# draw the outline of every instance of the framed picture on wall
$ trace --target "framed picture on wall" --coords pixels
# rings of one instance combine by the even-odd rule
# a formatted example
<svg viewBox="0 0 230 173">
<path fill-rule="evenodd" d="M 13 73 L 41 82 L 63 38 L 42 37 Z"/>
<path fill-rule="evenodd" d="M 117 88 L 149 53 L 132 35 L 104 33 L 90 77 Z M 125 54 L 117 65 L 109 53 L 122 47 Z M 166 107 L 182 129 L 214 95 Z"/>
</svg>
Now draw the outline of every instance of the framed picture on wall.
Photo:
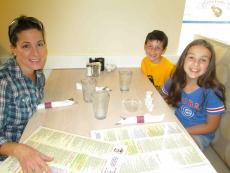
<svg viewBox="0 0 230 173">
<path fill-rule="evenodd" d="M 183 23 L 229 23 L 230 25 L 230 0 L 186 0 L 185 10 L 183 19 Z"/>
</svg>

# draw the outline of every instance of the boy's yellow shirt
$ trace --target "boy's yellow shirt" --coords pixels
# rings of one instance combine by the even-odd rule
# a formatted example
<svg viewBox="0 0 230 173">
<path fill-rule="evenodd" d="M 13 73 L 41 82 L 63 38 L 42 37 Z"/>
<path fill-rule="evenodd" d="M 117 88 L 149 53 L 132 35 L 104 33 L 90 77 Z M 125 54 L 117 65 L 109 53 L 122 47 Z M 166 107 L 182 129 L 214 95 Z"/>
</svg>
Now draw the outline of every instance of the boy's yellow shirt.
<svg viewBox="0 0 230 173">
<path fill-rule="evenodd" d="M 172 74 L 175 70 L 176 66 L 166 58 L 162 56 L 160 63 L 156 64 L 151 61 L 149 57 L 144 57 L 141 64 L 141 69 L 144 74 L 152 81 L 153 81 L 154 86 L 158 89 L 162 89 L 161 88 L 166 81 Z"/>
</svg>

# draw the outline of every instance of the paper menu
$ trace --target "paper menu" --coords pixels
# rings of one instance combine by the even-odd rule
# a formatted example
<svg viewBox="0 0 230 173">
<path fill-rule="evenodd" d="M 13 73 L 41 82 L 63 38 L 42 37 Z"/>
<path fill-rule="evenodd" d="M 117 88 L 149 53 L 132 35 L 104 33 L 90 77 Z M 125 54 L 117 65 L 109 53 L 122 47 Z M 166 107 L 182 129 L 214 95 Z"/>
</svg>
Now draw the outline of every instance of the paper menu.
<svg viewBox="0 0 230 173">
<path fill-rule="evenodd" d="M 180 134 L 182 133 L 182 129 L 177 125 L 177 123 L 172 122 L 169 123 L 159 123 L 149 124 L 137 125 L 127 126 L 115 128 L 108 129 L 94 130 L 91 131 L 91 137 L 95 139 L 100 139 L 106 141 L 114 142 L 117 141 L 121 141 L 129 139 L 135 139 L 153 137 L 158 137 L 156 136 L 162 137 L 166 137 L 173 134 Z"/>
<path fill-rule="evenodd" d="M 54 157 L 54 161 L 49 164 L 51 168 L 53 173 L 68 172 L 89 172 L 91 173 L 98 172 L 102 173 L 107 172 L 115 173 L 119 171 L 120 164 L 123 156 L 125 153 L 127 148 L 125 145 L 115 144 L 112 143 L 99 141 L 81 136 L 72 134 L 43 127 L 39 127 L 25 142 L 27 144 L 46 154 Z M 17 160 L 12 157 L 8 157 L 0 166 L 0 172 L 9 173 L 19 173 L 21 170 L 20 166 Z"/>
<path fill-rule="evenodd" d="M 177 123 L 171 122 L 167 123 L 159 123 L 140 125 L 130 126 L 108 129 L 97 130 L 91 131 L 91 137 L 97 139 L 128 145 L 127 154 L 125 157 L 122 164 L 120 169 L 120 173 L 133 172 L 186 172 L 191 168 L 202 168 L 207 166 L 209 162 L 198 148 L 184 132 Z M 208 168 L 211 172 L 216 172 L 212 167 Z"/>
</svg>

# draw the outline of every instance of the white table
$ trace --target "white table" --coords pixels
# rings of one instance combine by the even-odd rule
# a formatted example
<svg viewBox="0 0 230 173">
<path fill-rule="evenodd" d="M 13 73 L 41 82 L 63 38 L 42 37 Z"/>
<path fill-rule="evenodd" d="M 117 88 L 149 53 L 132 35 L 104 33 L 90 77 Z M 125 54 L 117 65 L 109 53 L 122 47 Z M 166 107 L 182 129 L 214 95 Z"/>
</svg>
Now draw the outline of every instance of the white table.
<svg viewBox="0 0 230 173">
<path fill-rule="evenodd" d="M 47 127 L 72 133 L 90 137 L 90 130 L 109 128 L 118 127 L 114 124 L 119 121 L 121 115 L 130 116 L 143 115 L 146 111 L 144 104 L 144 99 L 146 91 L 149 90 L 153 91 L 154 109 L 153 114 L 158 115 L 163 113 L 165 116 L 163 120 L 165 122 L 176 122 L 184 129 L 184 133 L 190 137 L 175 116 L 173 111 L 166 103 L 148 79 L 142 73 L 139 68 L 131 68 L 133 75 L 132 81 L 129 92 L 121 92 L 119 89 L 119 79 L 118 70 L 111 72 L 102 72 L 100 76 L 96 78 L 98 82 L 97 86 L 106 86 L 113 90 L 110 93 L 110 99 L 107 118 L 106 119 L 100 120 L 96 119 L 93 114 L 92 104 L 83 102 L 82 91 L 76 89 L 76 83 L 86 77 L 85 69 L 69 69 L 53 70 L 48 79 L 46 84 L 44 101 L 52 101 L 65 100 L 72 97 L 76 103 L 73 105 L 66 107 L 41 110 L 35 113 L 28 123 L 22 136 L 21 141 L 23 141 L 36 129 L 41 125 Z M 136 112 L 131 113 L 126 111 L 122 104 L 122 100 L 127 97 L 132 97 L 139 98 L 142 102 L 142 107 Z M 211 164 L 208 164 L 188 169 L 183 170 L 183 172 L 215 172 L 215 171 Z"/>
<path fill-rule="evenodd" d="M 76 89 L 76 82 L 80 82 L 81 79 L 85 78 L 85 69 L 77 69 L 55 70 L 51 73 L 47 81 L 45 89 L 45 96 L 44 101 L 51 101 L 64 100 L 69 98 L 73 98 L 77 103 L 73 105 L 68 107 L 49 109 L 43 110 L 38 111 L 31 119 L 26 127 L 22 137 L 22 142 L 33 131 L 40 125 L 73 133 L 76 133 L 80 135 L 89 136 L 89 132 L 93 129 L 116 127 L 114 124 L 120 120 L 120 115 L 125 115 L 129 116 L 136 115 L 142 115 L 145 111 L 144 106 L 144 102 L 145 92 L 149 90 L 153 91 L 154 109 L 155 114 L 159 114 L 163 113 L 166 115 L 163 121 L 177 121 L 172 111 L 164 101 L 160 95 L 153 86 L 150 82 L 141 72 L 139 68 L 132 68 L 133 76 L 132 81 L 129 92 L 120 92 L 119 87 L 119 80 L 118 71 L 110 72 L 103 72 L 97 79 L 98 83 L 97 86 L 107 86 L 112 90 L 110 93 L 110 99 L 107 118 L 103 120 L 98 120 L 94 118 L 93 111 L 91 103 L 84 103 L 82 95 L 82 91 Z M 128 97 L 132 97 L 139 98 L 142 102 L 142 108 L 138 112 L 130 113 L 126 111 L 122 104 L 122 99 Z"/>
</svg>

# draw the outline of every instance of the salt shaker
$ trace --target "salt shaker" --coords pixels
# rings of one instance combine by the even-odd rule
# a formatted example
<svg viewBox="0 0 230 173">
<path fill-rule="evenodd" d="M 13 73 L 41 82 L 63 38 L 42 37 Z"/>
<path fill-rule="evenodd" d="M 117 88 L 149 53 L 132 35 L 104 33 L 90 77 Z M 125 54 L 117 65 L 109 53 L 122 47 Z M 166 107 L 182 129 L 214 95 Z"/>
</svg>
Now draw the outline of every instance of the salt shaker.
<svg viewBox="0 0 230 173">
<path fill-rule="evenodd" d="M 151 112 L 152 112 L 154 106 L 153 101 L 152 94 L 154 93 L 151 91 L 146 91 L 145 100 L 145 105 L 148 111 Z"/>
</svg>

